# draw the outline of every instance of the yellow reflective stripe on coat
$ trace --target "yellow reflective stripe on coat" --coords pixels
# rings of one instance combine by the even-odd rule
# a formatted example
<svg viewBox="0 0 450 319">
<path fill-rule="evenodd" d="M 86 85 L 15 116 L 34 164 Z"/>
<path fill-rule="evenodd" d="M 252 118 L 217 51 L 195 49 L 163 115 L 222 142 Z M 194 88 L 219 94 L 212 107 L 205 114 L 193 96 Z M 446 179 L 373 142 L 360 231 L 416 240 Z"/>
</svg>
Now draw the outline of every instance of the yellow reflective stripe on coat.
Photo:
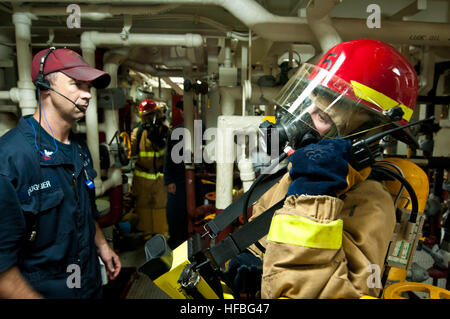
<svg viewBox="0 0 450 319">
<path fill-rule="evenodd" d="M 273 217 L 267 239 L 270 241 L 295 245 L 313 248 L 326 249 L 339 249 L 342 244 L 343 223 L 342 220 L 336 220 L 325 224 L 315 222 L 305 217 L 281 214 Z"/>
<path fill-rule="evenodd" d="M 360 83 L 355 81 L 350 81 L 352 86 L 353 86 L 355 95 L 360 98 L 366 101 L 376 105 L 384 109 L 384 110 L 388 110 L 392 108 L 397 106 L 401 108 L 404 113 L 402 118 L 409 122 L 411 117 L 413 113 L 413 110 L 387 96 L 382 93 L 375 90 Z"/>
<path fill-rule="evenodd" d="M 139 157 L 143 158 L 144 157 L 159 157 L 164 155 L 165 151 L 166 150 L 162 150 L 158 152 L 151 151 L 147 152 L 143 151 L 139 152 Z"/>
<path fill-rule="evenodd" d="M 159 172 L 155 174 L 151 173 L 144 172 L 139 170 L 135 169 L 135 175 L 141 177 L 148 179 L 155 180 L 160 177 L 164 176 L 164 174 Z"/>
</svg>

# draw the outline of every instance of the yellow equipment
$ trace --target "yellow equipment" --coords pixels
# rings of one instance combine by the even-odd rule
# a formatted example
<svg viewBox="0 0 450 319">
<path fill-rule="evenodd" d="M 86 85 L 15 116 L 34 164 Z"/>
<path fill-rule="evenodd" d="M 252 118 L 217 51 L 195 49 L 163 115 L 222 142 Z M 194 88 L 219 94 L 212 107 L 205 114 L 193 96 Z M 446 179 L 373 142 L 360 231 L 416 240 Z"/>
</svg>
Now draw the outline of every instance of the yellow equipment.
<svg viewBox="0 0 450 319">
<path fill-rule="evenodd" d="M 196 237 L 189 239 L 172 251 L 167 245 L 165 237 L 161 235 L 156 235 L 147 242 L 145 248 L 148 262 L 143 265 L 139 270 L 150 277 L 156 285 L 166 293 L 170 297 L 174 299 L 233 299 L 232 291 L 222 281 L 218 281 L 212 278 L 214 270 L 206 265 L 209 261 L 205 260 L 203 265 L 195 262 L 196 258 L 203 258 L 197 250 L 197 257 L 192 253 L 200 248 L 196 246 L 201 242 Z M 209 278 L 208 282 L 205 278 Z M 215 289 L 211 288 L 212 285 Z"/>
<path fill-rule="evenodd" d="M 427 175 L 420 167 L 408 160 L 400 158 L 386 158 L 375 165 L 385 167 L 397 172 L 400 175 L 409 183 L 414 191 L 413 195 L 410 194 L 401 182 L 395 179 L 384 182 L 386 187 L 391 194 L 397 209 L 397 222 L 389 249 L 388 256 L 386 260 L 389 271 L 385 287 L 395 283 L 406 282 L 407 272 L 413 261 L 418 242 L 421 236 L 421 230 L 425 219 L 424 212 L 429 192 L 429 183 Z M 417 217 L 414 223 L 410 220 L 414 205 L 417 212 Z M 416 205 L 413 204 L 416 200 Z"/>
<path fill-rule="evenodd" d="M 428 293 L 429 297 L 428 299 L 450 299 L 450 291 L 445 289 L 434 286 L 428 284 L 412 282 L 402 282 L 393 284 L 385 289 L 383 293 L 383 299 L 408 299 L 401 296 L 402 293 L 409 292 L 423 292 Z"/>
</svg>

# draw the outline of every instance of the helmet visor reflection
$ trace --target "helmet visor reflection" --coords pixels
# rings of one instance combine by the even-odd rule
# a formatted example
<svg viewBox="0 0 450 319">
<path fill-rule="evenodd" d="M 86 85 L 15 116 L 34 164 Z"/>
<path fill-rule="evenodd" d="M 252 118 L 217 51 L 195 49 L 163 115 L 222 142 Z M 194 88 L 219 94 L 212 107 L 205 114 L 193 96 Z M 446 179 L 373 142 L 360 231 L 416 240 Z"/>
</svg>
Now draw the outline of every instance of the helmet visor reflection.
<svg viewBox="0 0 450 319">
<path fill-rule="evenodd" d="M 383 124 L 391 122 L 389 118 L 382 113 L 367 106 L 355 93 L 352 85 L 323 69 L 310 64 L 304 64 L 283 88 L 273 101 L 284 109 L 283 115 L 290 114 L 280 118 L 280 122 L 287 131 L 295 129 L 295 122 L 300 121 L 308 125 L 323 137 L 343 137 L 376 127 Z"/>
</svg>

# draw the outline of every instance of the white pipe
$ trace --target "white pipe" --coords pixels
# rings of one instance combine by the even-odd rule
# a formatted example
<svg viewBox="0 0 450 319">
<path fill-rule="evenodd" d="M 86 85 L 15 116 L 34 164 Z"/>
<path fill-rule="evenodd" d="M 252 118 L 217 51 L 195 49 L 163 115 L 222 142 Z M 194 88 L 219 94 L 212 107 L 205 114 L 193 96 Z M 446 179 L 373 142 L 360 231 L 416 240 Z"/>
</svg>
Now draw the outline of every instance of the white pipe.
<svg viewBox="0 0 450 319">
<path fill-rule="evenodd" d="M 12 88 L 8 91 L 0 91 L 0 100 L 10 100 L 16 103 L 20 102 L 21 97 L 20 96 L 20 90 L 17 88 Z"/>
<path fill-rule="evenodd" d="M 96 186 L 96 196 L 98 196 L 104 192 L 104 186 L 102 185 L 100 165 L 99 143 L 99 139 L 98 132 L 99 132 L 97 102 L 97 91 L 95 88 L 91 88 L 91 93 L 92 97 L 90 101 L 85 115 L 87 143 L 90 151 L 93 163 L 94 168 L 97 173 L 97 177 L 95 178 L 94 183 Z M 81 46 L 82 50 L 82 54 L 86 62 L 95 68 L 95 47 L 88 46 L 84 46 L 82 41 Z"/>
<path fill-rule="evenodd" d="M 129 52 L 129 49 L 119 49 L 107 52 L 104 57 L 105 62 L 104 67 L 104 71 L 108 72 L 112 78 L 108 88 L 117 88 L 117 73 L 120 63 L 125 59 Z M 101 196 L 110 188 L 118 186 L 122 184 L 122 178 L 121 169 L 115 167 L 108 170 L 108 179 L 99 183 L 96 180 L 96 196 Z M 104 109 L 105 117 L 105 121 L 104 126 L 105 130 L 106 140 L 108 142 L 112 139 L 117 131 L 119 126 L 118 124 L 119 114 L 117 109 Z"/>
<path fill-rule="evenodd" d="M 153 76 L 166 77 L 180 77 L 184 76 L 182 71 L 174 70 L 158 70 L 154 69 L 151 65 L 138 63 L 133 61 L 127 60 L 122 64 L 129 67 L 137 71 L 144 72 L 142 73 L 147 73 Z"/>
<path fill-rule="evenodd" d="M 10 100 L 10 91 L 0 91 L 0 100 Z"/>
<path fill-rule="evenodd" d="M 421 59 L 422 65 L 422 71 L 419 76 L 419 88 L 418 95 L 427 95 L 433 87 L 434 83 L 435 59 L 435 55 L 433 51 L 427 46 L 423 50 L 423 59 Z"/>
<path fill-rule="evenodd" d="M 317 43 L 316 39 L 307 23 L 306 18 L 277 16 L 269 12 L 254 0 L 133 0 L 133 4 L 159 4 L 210 5 L 215 5 L 223 7 L 248 27 L 263 38 L 277 42 L 296 42 Z M 437 23 L 406 21 L 393 21 L 383 20 L 382 28 L 367 29 L 366 19 L 335 18 L 330 20 L 343 41 L 366 37 L 392 43 L 419 45 L 450 46 L 450 23 Z M 90 0 L 91 3 L 123 4 L 124 0 Z M 84 0 L 50 0 L 46 2 L 59 3 L 75 3 L 84 2 Z M 23 0 L 12 0 L 11 3 L 21 3 Z M 36 2 L 40 4 L 41 0 L 32 0 L 27 2 Z M 415 38 L 415 34 L 421 37 Z"/>
<path fill-rule="evenodd" d="M 18 73 L 19 79 L 17 83 L 20 93 L 19 105 L 22 111 L 22 115 L 33 114 L 36 108 L 37 102 L 35 96 L 35 87 L 32 81 L 30 71 L 32 58 L 30 46 L 31 44 L 31 19 L 29 14 L 23 13 L 13 13 L 13 22 L 15 26 L 15 35 L 16 43 L 17 61 Z"/>
<path fill-rule="evenodd" d="M 179 35 L 175 34 L 129 34 L 127 38 L 123 39 L 119 33 L 103 33 L 95 31 L 88 31 L 82 33 L 81 40 L 85 46 L 132 46 L 141 45 L 147 46 L 151 45 L 158 46 L 173 46 L 177 45 L 189 47 L 197 47 L 203 45 L 203 38 L 201 35 L 188 33 Z"/>
<path fill-rule="evenodd" d="M 99 196 L 103 194 L 109 189 L 111 188 L 122 184 L 122 177 L 121 170 L 119 169 L 114 169 L 108 179 L 102 182 L 98 183 L 96 178 L 95 184 L 96 186 L 96 196 Z"/>
<path fill-rule="evenodd" d="M 192 62 L 186 57 L 180 57 L 178 58 L 168 58 L 163 60 L 163 64 L 169 67 L 190 67 L 192 66 Z"/>
<path fill-rule="evenodd" d="M 183 108 L 184 124 L 184 128 L 189 132 L 188 137 L 184 139 L 185 145 L 185 150 L 188 154 L 194 154 L 194 111 L 193 98 L 194 94 L 192 90 L 188 92 L 184 92 L 183 99 Z M 191 165 L 185 162 L 187 168 L 191 166 Z M 189 76 L 185 76 L 185 79 L 189 79 Z M 191 159 L 193 156 L 189 155 Z"/>
<path fill-rule="evenodd" d="M 242 44 L 241 49 L 241 73 L 242 93 L 242 116 L 246 116 L 246 101 L 247 97 L 246 96 L 246 92 L 245 88 L 246 88 L 245 84 L 247 80 L 248 64 L 248 47 L 244 44 Z"/>
<path fill-rule="evenodd" d="M 341 38 L 332 24 L 329 14 L 339 1 L 333 0 L 324 0 L 320 1 L 314 1 L 309 4 L 306 10 L 307 20 L 312 32 L 316 38 L 319 42 L 322 52 L 327 52 L 331 48 L 336 45 L 342 42 Z"/>
<path fill-rule="evenodd" d="M 153 6 L 126 6 L 96 5 L 80 5 L 80 14 L 82 19 L 86 18 L 97 21 L 112 17 L 115 15 L 154 15 L 161 14 L 170 10 L 174 9 L 180 5 L 170 4 L 169 5 Z M 21 6 L 19 11 L 28 12 L 37 16 L 67 16 L 68 14 L 66 7 L 43 7 Z"/>
<path fill-rule="evenodd" d="M 229 68 L 232 66 L 231 55 L 231 50 L 230 45 L 228 39 L 226 42 L 224 54 L 224 67 Z"/>
<path fill-rule="evenodd" d="M 117 76 L 118 68 L 128 55 L 130 50 L 125 48 L 108 51 L 109 52 L 105 53 L 104 60 L 104 71 L 110 74 L 111 78 L 111 81 L 108 88 L 117 88 L 118 84 Z M 112 139 L 119 128 L 119 118 L 118 105 L 116 109 L 104 109 L 105 114 L 106 138 L 108 142 Z"/>
<path fill-rule="evenodd" d="M 235 99 L 231 93 L 230 95 L 230 90 L 227 90 L 228 87 L 220 87 L 221 97 L 221 101 L 220 99 L 221 105 L 221 114 L 226 115 L 233 115 L 235 112 Z"/>
<path fill-rule="evenodd" d="M 168 77 L 162 77 L 162 81 L 163 80 L 179 95 L 183 95 L 184 93 L 182 88 L 175 83 Z"/>
<path fill-rule="evenodd" d="M 237 154 L 236 151 L 236 146 L 234 142 L 234 133 L 237 131 L 247 134 L 253 134 L 257 137 L 256 133 L 263 117 L 261 116 L 218 116 L 218 123 L 216 149 L 216 179 L 216 208 L 223 209 L 230 205 L 232 201 L 233 177 L 233 169 Z M 245 188 L 252 179 L 252 169 L 248 166 L 253 164 L 246 160 L 241 162 L 242 172 L 242 178 L 246 183 Z"/>
<path fill-rule="evenodd" d="M 241 158 L 238 162 L 238 166 L 240 173 L 240 178 L 243 184 L 243 189 L 245 193 L 249 188 L 250 188 L 253 183 L 255 179 L 255 173 L 253 164 L 250 159 L 246 158 Z"/>
<path fill-rule="evenodd" d="M 87 133 L 86 124 L 84 123 L 80 123 L 76 122 L 72 128 L 72 131 L 75 133 L 81 133 L 85 134 Z M 98 127 L 99 131 L 104 132 L 106 131 L 106 127 L 105 123 L 98 123 Z"/>
</svg>

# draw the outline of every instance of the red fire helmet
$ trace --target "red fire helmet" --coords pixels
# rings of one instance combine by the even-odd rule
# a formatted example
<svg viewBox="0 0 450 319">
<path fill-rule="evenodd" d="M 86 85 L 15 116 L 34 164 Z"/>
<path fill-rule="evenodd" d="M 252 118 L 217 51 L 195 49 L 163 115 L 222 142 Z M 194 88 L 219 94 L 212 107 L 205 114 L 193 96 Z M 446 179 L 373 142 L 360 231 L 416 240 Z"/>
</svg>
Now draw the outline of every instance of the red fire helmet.
<svg viewBox="0 0 450 319">
<path fill-rule="evenodd" d="M 367 106 L 379 112 L 385 111 L 397 106 L 401 107 L 404 113 L 400 124 L 406 124 L 411 118 L 416 103 L 418 92 L 418 81 L 416 72 L 407 59 L 393 47 L 381 41 L 369 39 L 359 39 L 341 43 L 333 47 L 325 53 L 316 66 L 326 70 L 331 74 L 349 83 L 353 88 L 353 93 Z M 328 83 L 329 88 L 339 92 L 339 87 L 332 87 L 334 83 Z"/>
<path fill-rule="evenodd" d="M 155 101 L 151 99 L 143 99 L 139 106 L 139 115 L 142 116 L 143 116 L 152 112 L 156 110 L 158 107 Z"/>
</svg>

